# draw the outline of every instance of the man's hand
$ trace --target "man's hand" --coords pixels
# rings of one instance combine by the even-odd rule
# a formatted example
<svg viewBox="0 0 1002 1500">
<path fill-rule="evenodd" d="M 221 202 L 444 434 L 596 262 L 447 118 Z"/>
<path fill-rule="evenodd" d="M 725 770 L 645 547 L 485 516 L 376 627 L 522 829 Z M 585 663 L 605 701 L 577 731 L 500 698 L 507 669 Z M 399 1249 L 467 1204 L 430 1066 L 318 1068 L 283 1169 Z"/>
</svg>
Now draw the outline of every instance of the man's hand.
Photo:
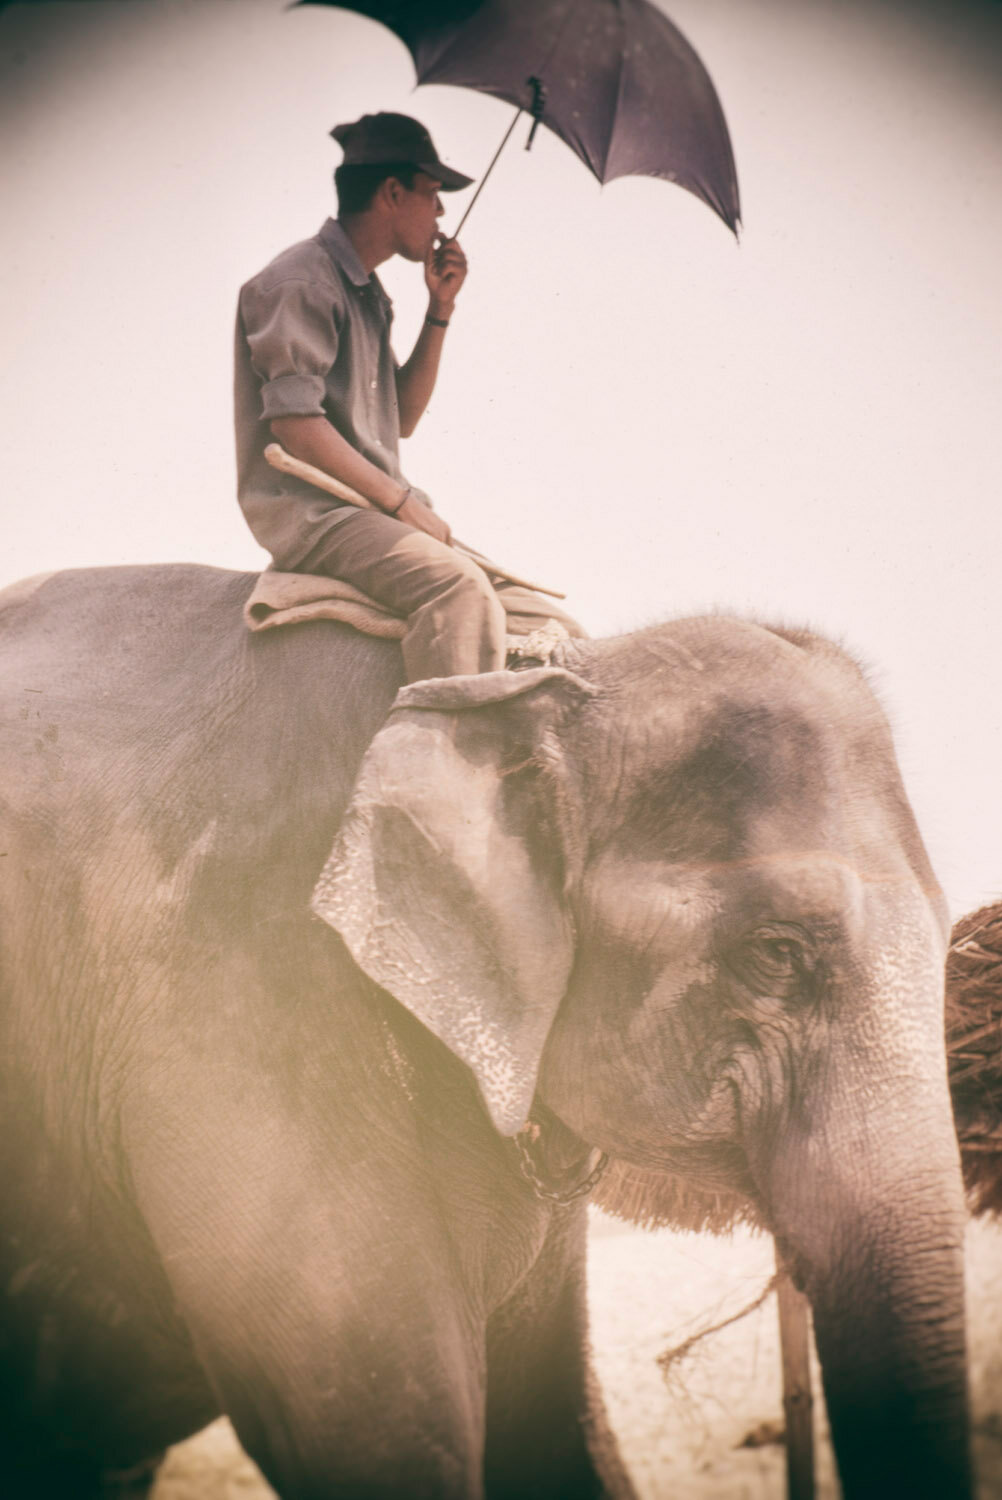
<svg viewBox="0 0 1002 1500">
<path fill-rule="evenodd" d="M 444 318 L 450 317 L 454 307 L 455 299 L 465 280 L 467 272 L 466 258 L 457 240 L 442 237 L 432 246 L 425 264 L 425 278 L 430 297 L 430 311 L 433 316 Z"/>
<path fill-rule="evenodd" d="M 431 536 L 435 539 L 447 545 L 451 543 L 451 528 L 433 510 L 416 498 L 409 496 L 400 509 L 395 514 L 394 518 Z"/>
</svg>

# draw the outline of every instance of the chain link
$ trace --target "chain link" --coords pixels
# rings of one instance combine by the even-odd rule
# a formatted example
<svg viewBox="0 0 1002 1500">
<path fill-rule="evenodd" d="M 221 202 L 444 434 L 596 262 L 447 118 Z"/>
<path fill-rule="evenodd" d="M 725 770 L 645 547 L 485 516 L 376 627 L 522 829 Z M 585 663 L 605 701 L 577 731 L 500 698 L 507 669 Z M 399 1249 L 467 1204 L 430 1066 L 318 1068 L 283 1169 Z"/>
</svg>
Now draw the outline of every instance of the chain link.
<svg viewBox="0 0 1002 1500">
<path fill-rule="evenodd" d="M 523 1135 L 530 1132 L 520 1132 L 515 1138 L 521 1171 L 539 1199 L 562 1206 L 568 1206 L 591 1193 L 609 1166 L 609 1157 L 601 1151 L 595 1165 L 586 1177 L 570 1188 L 560 1189 L 550 1186 L 541 1176 Z"/>
</svg>

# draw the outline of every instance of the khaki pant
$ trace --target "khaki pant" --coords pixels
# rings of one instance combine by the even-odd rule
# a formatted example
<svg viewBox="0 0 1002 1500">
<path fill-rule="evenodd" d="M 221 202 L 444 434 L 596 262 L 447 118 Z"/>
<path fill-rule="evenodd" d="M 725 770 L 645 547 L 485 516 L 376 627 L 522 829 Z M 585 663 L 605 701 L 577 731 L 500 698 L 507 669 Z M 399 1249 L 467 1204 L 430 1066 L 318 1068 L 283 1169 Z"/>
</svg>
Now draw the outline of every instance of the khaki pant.
<svg viewBox="0 0 1002 1500">
<path fill-rule="evenodd" d="M 573 636 L 583 635 L 581 628 L 562 611 L 529 590 L 503 583 L 495 589 L 479 565 L 458 551 L 378 511 L 360 510 L 336 524 L 296 566 L 295 572 L 321 574 L 350 583 L 385 608 L 408 620 L 402 647 L 407 681 L 496 670 L 505 666 L 505 633 L 527 634 L 552 617 L 561 621 Z"/>
</svg>

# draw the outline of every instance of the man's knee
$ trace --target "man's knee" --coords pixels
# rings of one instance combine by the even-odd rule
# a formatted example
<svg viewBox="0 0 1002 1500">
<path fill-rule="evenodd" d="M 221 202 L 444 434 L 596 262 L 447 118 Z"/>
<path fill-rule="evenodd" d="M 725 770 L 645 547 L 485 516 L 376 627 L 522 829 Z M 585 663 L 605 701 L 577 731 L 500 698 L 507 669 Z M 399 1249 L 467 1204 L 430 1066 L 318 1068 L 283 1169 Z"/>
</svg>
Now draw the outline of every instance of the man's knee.
<svg viewBox="0 0 1002 1500">
<path fill-rule="evenodd" d="M 476 609 L 491 619 L 497 630 L 503 634 L 506 628 L 506 612 L 490 580 L 481 567 L 469 557 L 456 553 L 456 561 L 458 565 L 454 584 L 455 596 L 461 597 L 468 608 Z"/>
<path fill-rule="evenodd" d="M 462 596 L 472 602 L 480 601 L 493 610 L 496 606 L 504 615 L 504 610 L 488 577 L 483 570 L 473 559 L 451 547 L 435 543 L 430 539 L 426 559 L 422 559 L 427 577 L 436 595 Z"/>
<path fill-rule="evenodd" d="M 480 595 L 498 602 L 496 592 L 484 571 L 473 559 L 462 553 L 453 551 L 451 561 L 457 586 L 473 594 Z"/>
</svg>

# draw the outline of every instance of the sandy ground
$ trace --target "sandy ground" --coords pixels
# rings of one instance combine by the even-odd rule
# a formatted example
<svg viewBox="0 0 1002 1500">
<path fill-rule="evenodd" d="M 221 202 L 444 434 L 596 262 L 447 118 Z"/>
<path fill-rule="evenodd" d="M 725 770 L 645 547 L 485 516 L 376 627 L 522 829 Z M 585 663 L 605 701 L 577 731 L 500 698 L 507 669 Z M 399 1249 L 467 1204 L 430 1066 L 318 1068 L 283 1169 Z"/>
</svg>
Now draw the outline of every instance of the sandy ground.
<svg viewBox="0 0 1002 1500">
<path fill-rule="evenodd" d="M 742 1233 L 728 1239 L 636 1231 L 596 1214 L 592 1225 L 590 1283 L 595 1354 L 610 1413 L 641 1500 L 784 1500 L 785 1458 L 782 1446 L 741 1447 L 742 1440 L 763 1422 L 781 1423 L 781 1395 L 775 1298 L 771 1296 L 761 1309 L 704 1342 L 687 1358 L 669 1387 L 656 1363 L 657 1355 L 695 1330 L 719 1320 L 750 1302 L 772 1274 L 772 1246 L 769 1240 Z M 971 1361 L 979 1500 L 1002 1500 L 1002 1228 L 981 1223 L 969 1227 L 968 1252 Z M 240 1450 L 227 1423 L 220 1422 L 170 1452 L 154 1492 L 155 1500 L 266 1500 L 273 1493 Z M 838 1493 L 819 1400 L 817 1407 L 819 1500 L 834 1500 Z"/>
</svg>

